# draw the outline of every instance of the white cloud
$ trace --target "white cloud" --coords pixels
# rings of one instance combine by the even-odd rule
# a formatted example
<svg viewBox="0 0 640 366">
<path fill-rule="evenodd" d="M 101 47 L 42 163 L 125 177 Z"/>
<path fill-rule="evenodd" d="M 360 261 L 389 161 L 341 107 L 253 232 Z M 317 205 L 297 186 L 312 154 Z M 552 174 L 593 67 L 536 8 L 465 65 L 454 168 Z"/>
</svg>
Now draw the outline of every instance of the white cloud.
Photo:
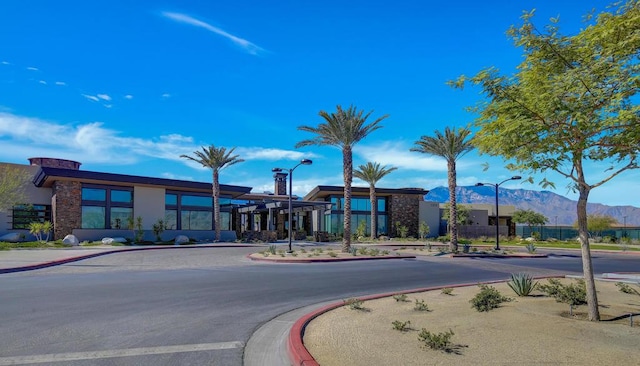
<svg viewBox="0 0 640 366">
<path fill-rule="evenodd" d="M 269 161 L 286 160 L 300 160 L 306 158 L 311 158 L 317 156 L 314 154 L 301 152 L 299 151 L 286 150 L 273 148 L 249 147 L 237 148 L 236 151 L 244 160 L 265 160 Z"/>
<path fill-rule="evenodd" d="M 39 80 L 39 83 L 45 85 L 47 85 L 47 82 L 44 80 Z"/>
<path fill-rule="evenodd" d="M 109 109 L 112 108 L 112 104 L 103 104 L 104 107 Z"/>
<path fill-rule="evenodd" d="M 205 22 L 184 14 L 169 12 L 163 12 L 162 15 L 167 18 L 179 22 L 202 28 L 226 38 L 250 54 L 257 55 L 265 51 L 264 49 L 249 41 L 231 34 L 220 28 L 211 25 Z"/>
<path fill-rule="evenodd" d="M 35 67 L 28 67 L 25 69 L 32 71 L 39 71 L 39 69 Z"/>
<path fill-rule="evenodd" d="M 68 85 L 64 82 L 60 81 L 56 81 L 55 84 L 55 85 L 60 86 L 65 86 Z"/>
<path fill-rule="evenodd" d="M 385 165 L 397 167 L 399 169 L 405 169 L 423 171 L 447 171 L 447 166 L 446 161 L 442 158 L 430 156 L 423 154 L 409 151 L 410 147 L 400 142 L 381 142 L 374 146 L 366 146 L 356 145 L 353 152 L 366 161 L 375 162 Z"/>
<path fill-rule="evenodd" d="M 2 61 L 1 64 L 6 65 L 10 65 L 11 63 L 7 61 Z"/>
<path fill-rule="evenodd" d="M 112 99 L 109 95 L 105 94 L 97 94 L 96 96 L 101 99 L 106 101 L 110 101 Z"/>
<path fill-rule="evenodd" d="M 167 93 L 165 93 L 161 95 L 161 97 L 166 99 L 171 97 L 171 94 Z"/>
<path fill-rule="evenodd" d="M 82 94 L 82 96 L 92 101 L 97 102 L 99 101 L 99 98 L 95 96 L 92 95 Z"/>
<path fill-rule="evenodd" d="M 196 180 L 194 178 L 190 176 L 178 175 L 168 172 L 165 172 L 161 174 L 161 177 L 169 179 L 177 180 L 194 181 Z"/>
<path fill-rule="evenodd" d="M 26 156 L 40 155 L 60 157 L 87 163 L 132 164 L 144 157 L 158 158 L 176 161 L 181 161 L 179 155 L 191 153 L 199 147 L 192 145 L 192 138 L 174 134 L 149 140 L 138 138 L 121 136 L 120 132 L 106 128 L 99 122 L 95 122 L 76 125 L 56 123 L 35 118 L 21 116 L 0 111 L 0 138 L 3 148 L 0 154 L 2 158 L 10 157 L 22 159 Z M 112 147 L 119 146 L 118 150 Z"/>
<path fill-rule="evenodd" d="M 124 96 L 124 98 L 129 100 L 133 99 L 133 95 L 128 94 Z"/>
</svg>

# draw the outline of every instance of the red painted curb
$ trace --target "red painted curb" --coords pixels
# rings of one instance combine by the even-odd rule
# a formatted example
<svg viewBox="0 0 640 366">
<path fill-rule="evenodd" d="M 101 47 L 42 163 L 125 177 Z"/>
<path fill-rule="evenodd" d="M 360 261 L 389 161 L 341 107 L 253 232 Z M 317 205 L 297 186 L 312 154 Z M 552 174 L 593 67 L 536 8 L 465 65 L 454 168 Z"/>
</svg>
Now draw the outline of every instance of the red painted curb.
<svg viewBox="0 0 640 366">
<path fill-rule="evenodd" d="M 324 258 L 292 259 L 269 259 L 268 257 L 260 258 L 251 257 L 251 255 L 256 253 L 252 253 L 245 256 L 252 261 L 259 261 L 275 263 L 321 263 L 334 262 L 357 261 L 374 260 L 397 259 L 415 259 L 417 256 L 397 256 L 363 257 L 333 258 Z"/>
<path fill-rule="evenodd" d="M 546 258 L 549 256 L 546 254 L 522 255 L 514 254 L 507 254 L 503 255 L 497 254 L 475 254 L 469 253 L 471 254 L 453 254 L 449 255 L 450 257 L 461 258 L 466 258 L 464 257 L 471 258 Z"/>
<path fill-rule="evenodd" d="M 289 333 L 287 341 L 287 351 L 292 365 L 319 366 L 319 364 L 308 351 L 304 345 L 303 338 L 306 327 L 313 319 L 327 312 L 335 309 L 344 306 L 344 301 L 330 304 L 305 315 L 297 320 L 293 325 Z M 395 295 L 438 290 L 445 288 L 453 288 L 473 286 L 480 284 L 489 284 L 507 282 L 510 280 L 497 280 L 493 281 L 451 285 L 446 285 L 431 287 L 414 289 L 388 293 L 376 294 L 357 298 L 364 301 L 388 297 Z M 560 276 L 539 276 L 533 278 L 536 279 L 556 278 Z"/>
</svg>

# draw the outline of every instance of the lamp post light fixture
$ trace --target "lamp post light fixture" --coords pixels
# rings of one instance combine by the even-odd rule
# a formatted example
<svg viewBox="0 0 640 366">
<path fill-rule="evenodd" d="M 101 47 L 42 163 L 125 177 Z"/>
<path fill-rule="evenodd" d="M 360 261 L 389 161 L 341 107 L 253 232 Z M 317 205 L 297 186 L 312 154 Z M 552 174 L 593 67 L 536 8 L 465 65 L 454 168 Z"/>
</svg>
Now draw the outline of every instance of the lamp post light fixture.
<svg viewBox="0 0 640 366">
<path fill-rule="evenodd" d="M 307 159 L 302 159 L 299 163 L 292 168 L 288 169 L 284 168 L 273 168 L 271 172 L 278 172 L 287 171 L 289 174 L 289 181 L 288 204 L 288 249 L 287 253 L 292 253 L 292 192 L 292 180 L 293 172 L 298 166 L 303 165 L 311 165 L 313 160 Z"/>
<path fill-rule="evenodd" d="M 498 198 L 499 186 L 504 183 L 508 181 L 515 180 L 520 180 L 522 176 L 514 176 L 504 180 L 498 183 L 477 183 L 476 186 L 491 186 L 495 188 L 495 214 L 496 218 L 495 222 L 496 228 L 496 241 L 495 250 L 500 250 L 499 243 L 499 203 Z"/>
</svg>

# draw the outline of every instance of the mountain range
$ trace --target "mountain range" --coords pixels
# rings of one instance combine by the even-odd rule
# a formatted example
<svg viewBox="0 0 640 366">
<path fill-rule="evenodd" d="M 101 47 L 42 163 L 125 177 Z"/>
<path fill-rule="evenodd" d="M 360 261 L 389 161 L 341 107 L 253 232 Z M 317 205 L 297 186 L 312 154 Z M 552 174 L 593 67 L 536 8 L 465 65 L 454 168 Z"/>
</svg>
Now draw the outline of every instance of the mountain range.
<svg viewBox="0 0 640 366">
<path fill-rule="evenodd" d="M 499 205 L 512 205 L 519 209 L 529 209 L 542 214 L 548 218 L 548 225 L 572 225 L 577 219 L 576 208 L 577 202 L 555 193 L 548 191 L 538 191 L 522 189 L 513 189 L 499 188 Z M 640 208 L 632 206 L 609 206 L 597 203 L 587 203 L 587 210 L 588 214 L 608 215 L 616 219 L 621 226 L 626 223 L 626 227 L 640 226 Z M 490 186 L 461 186 L 456 189 L 457 202 L 461 204 L 482 203 L 495 204 L 495 188 Z M 437 187 L 425 195 L 425 200 L 443 203 L 449 202 L 449 191 L 447 187 Z"/>
</svg>

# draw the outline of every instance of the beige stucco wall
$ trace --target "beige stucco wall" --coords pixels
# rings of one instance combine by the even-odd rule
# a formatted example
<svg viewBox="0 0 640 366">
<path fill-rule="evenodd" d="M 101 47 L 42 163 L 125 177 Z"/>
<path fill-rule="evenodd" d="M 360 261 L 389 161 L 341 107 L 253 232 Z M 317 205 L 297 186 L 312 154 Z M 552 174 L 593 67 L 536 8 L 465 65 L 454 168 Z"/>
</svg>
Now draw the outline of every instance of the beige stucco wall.
<svg viewBox="0 0 640 366">
<path fill-rule="evenodd" d="M 27 201 L 23 203 L 34 204 L 51 205 L 51 200 L 52 192 L 51 188 L 37 188 L 32 182 L 33 177 L 37 172 L 39 168 L 38 166 L 23 165 L 7 163 L 0 163 L 0 168 L 8 167 L 23 170 L 28 173 L 28 179 L 26 182 L 26 187 L 25 192 L 27 199 Z M 0 212 L 0 232 L 4 232 L 11 229 L 11 211 L 6 212 Z"/>
<path fill-rule="evenodd" d="M 143 220 L 143 229 L 150 230 L 153 224 L 159 219 L 165 220 L 165 188 L 158 188 L 142 187 L 136 186 L 134 189 L 134 217 L 142 216 Z"/>
<path fill-rule="evenodd" d="M 419 206 L 419 223 L 424 222 L 429 226 L 430 232 L 428 237 L 436 237 L 438 236 L 440 221 L 440 210 L 438 202 L 424 201 L 420 201 Z"/>
</svg>

